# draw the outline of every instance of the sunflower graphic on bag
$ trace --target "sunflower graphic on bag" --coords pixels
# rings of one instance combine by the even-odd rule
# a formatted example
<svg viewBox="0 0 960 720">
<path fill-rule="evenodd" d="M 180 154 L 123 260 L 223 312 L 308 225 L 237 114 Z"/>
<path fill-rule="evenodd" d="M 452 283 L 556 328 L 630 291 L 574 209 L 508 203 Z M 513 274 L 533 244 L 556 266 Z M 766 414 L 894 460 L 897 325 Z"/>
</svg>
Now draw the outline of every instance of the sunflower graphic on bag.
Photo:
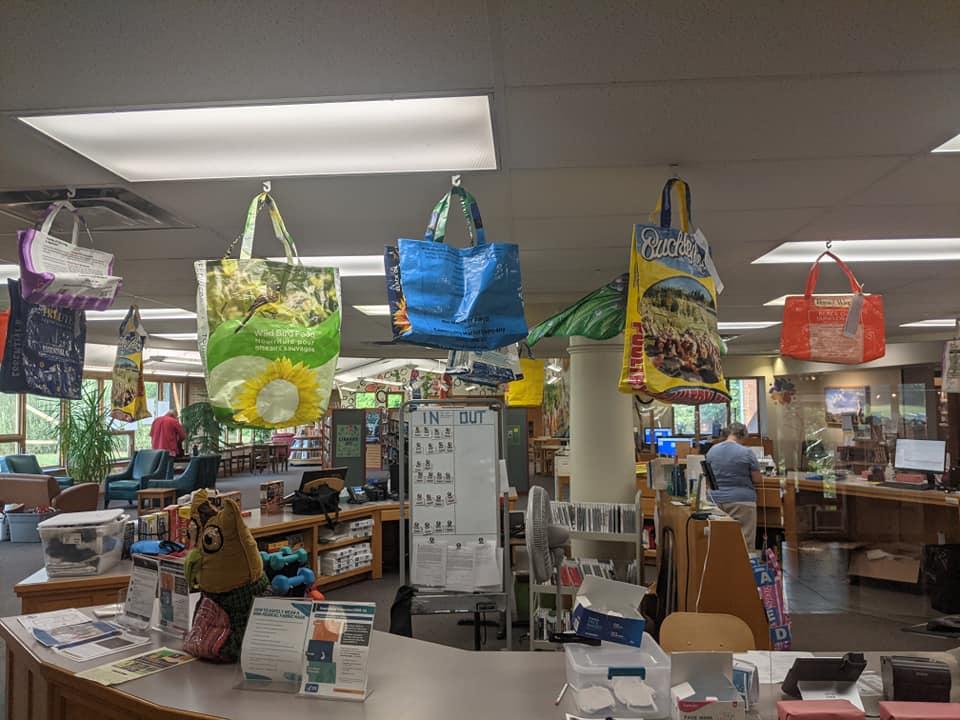
<svg viewBox="0 0 960 720">
<path fill-rule="evenodd" d="M 244 229 L 239 260 L 227 257 L 214 261 L 198 261 L 195 265 L 198 281 L 198 346 L 204 360 L 209 399 L 219 420 L 252 427 L 279 428 L 308 424 L 322 417 L 327 407 L 339 354 L 341 313 L 339 271 L 335 268 L 304 267 L 273 199 L 268 193 L 259 193 L 250 204 Z M 286 263 L 251 257 L 257 214 L 267 208 L 275 234 L 285 249 Z"/>
</svg>

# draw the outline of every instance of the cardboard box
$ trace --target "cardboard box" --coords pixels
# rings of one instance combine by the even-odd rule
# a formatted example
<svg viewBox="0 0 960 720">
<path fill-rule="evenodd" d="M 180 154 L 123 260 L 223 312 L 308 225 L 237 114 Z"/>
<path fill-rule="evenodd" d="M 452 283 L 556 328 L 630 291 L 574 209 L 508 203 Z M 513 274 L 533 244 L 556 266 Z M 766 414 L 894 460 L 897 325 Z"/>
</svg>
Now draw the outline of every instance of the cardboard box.
<svg viewBox="0 0 960 720">
<path fill-rule="evenodd" d="M 572 628 L 576 634 L 585 637 L 639 647 L 642 643 L 645 626 L 645 621 L 639 611 L 640 602 L 647 591 L 644 587 L 588 575 L 583 581 L 576 596 L 572 619 Z"/>
<path fill-rule="evenodd" d="M 733 683 L 734 671 L 732 654 L 719 652 L 679 652 L 671 654 L 671 717 L 675 720 L 744 720 L 746 704 Z"/>
<path fill-rule="evenodd" d="M 914 554 L 916 549 L 902 546 L 893 545 L 889 546 L 863 548 L 851 551 L 848 568 L 849 575 L 915 584 L 919 582 L 920 560 Z"/>
<path fill-rule="evenodd" d="M 778 720 L 864 720 L 865 713 L 846 700 L 797 700 L 795 701 L 781 701 L 777 703 Z"/>
<path fill-rule="evenodd" d="M 879 705 L 880 713 L 880 720 L 960 720 L 960 704 L 953 703 L 909 702 L 891 701 L 881 701 Z"/>
</svg>

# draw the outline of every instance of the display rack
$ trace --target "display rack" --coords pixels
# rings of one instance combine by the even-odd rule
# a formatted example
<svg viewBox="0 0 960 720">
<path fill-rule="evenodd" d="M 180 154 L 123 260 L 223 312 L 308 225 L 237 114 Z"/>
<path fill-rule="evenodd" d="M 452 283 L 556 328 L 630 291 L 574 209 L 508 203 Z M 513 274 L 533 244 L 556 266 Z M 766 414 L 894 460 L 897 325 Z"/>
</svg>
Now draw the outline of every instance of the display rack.
<svg viewBox="0 0 960 720">
<path fill-rule="evenodd" d="M 294 437 L 290 443 L 289 464 L 293 466 L 329 466 L 331 458 L 330 437 L 329 427 L 331 421 L 329 413 L 314 426 L 307 429 L 307 434 Z"/>
<path fill-rule="evenodd" d="M 645 555 L 643 543 L 643 526 L 642 491 L 637 490 L 634 500 L 637 532 L 633 533 L 604 533 L 569 530 L 570 539 L 633 544 L 636 550 L 637 584 L 641 584 L 643 577 L 643 563 Z M 544 639 L 537 638 L 535 630 L 537 612 L 540 608 L 540 597 L 544 595 L 556 598 L 556 589 L 553 584 L 531 583 L 529 585 L 529 646 L 530 650 L 557 650 L 559 646 Z M 564 585 L 561 589 L 561 596 L 573 598 L 579 588 Z M 557 618 L 563 609 L 554 608 Z"/>
<path fill-rule="evenodd" d="M 383 458 L 384 466 L 388 468 L 391 466 L 399 463 L 399 447 L 400 425 L 399 415 L 400 411 L 397 409 L 392 409 L 387 411 L 386 423 L 383 430 Z"/>
</svg>

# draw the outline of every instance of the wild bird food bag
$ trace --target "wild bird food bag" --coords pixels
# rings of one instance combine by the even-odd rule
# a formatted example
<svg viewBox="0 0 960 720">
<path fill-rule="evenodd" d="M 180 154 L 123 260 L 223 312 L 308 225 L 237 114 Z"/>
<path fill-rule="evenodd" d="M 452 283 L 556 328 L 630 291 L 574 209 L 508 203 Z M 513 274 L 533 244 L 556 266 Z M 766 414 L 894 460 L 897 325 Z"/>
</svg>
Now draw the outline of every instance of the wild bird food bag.
<svg viewBox="0 0 960 720">
<path fill-rule="evenodd" d="M 620 381 L 620 391 L 681 404 L 726 403 L 729 399 L 721 364 L 721 343 L 717 323 L 717 280 L 706 239 L 700 231 L 690 234 L 690 190 L 684 181 L 672 177 L 665 185 L 655 214 L 659 213 L 660 225 L 638 224 L 634 226 L 630 256 L 630 271 L 626 314 L 624 358 Z M 671 192 L 679 190 L 681 230 L 671 228 Z"/>
<path fill-rule="evenodd" d="M 147 334 L 142 324 L 138 308 L 134 305 L 130 307 L 119 329 L 119 339 L 115 361 L 112 373 L 111 394 L 111 417 L 126 423 L 134 422 L 150 416 L 147 404 L 143 374 L 143 350 Z"/>
<path fill-rule="evenodd" d="M 265 428 L 289 427 L 310 423 L 322 417 L 326 411 L 340 349 L 341 308 L 339 271 L 335 268 L 305 267 L 299 260 L 296 249 L 273 199 L 264 192 L 253 199 L 248 211 L 239 258 L 196 262 L 198 285 L 198 344 L 204 360 L 210 401 L 219 420 L 240 425 Z M 257 214 L 267 207 L 274 232 L 286 252 L 286 263 L 251 257 Z"/>
</svg>

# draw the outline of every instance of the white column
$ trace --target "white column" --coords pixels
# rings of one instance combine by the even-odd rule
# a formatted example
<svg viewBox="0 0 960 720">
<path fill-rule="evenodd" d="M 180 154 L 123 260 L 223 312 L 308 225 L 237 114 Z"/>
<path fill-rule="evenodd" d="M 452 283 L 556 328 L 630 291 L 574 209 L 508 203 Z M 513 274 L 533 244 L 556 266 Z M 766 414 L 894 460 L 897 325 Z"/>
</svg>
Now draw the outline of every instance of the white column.
<svg viewBox="0 0 960 720">
<path fill-rule="evenodd" d="M 570 356 L 570 499 L 575 502 L 606 502 L 633 503 L 636 491 L 632 396 L 621 393 L 617 389 L 623 353 L 623 337 L 619 337 L 606 341 L 594 341 L 579 337 L 571 337 L 568 352 Z M 631 545 L 580 540 L 574 540 L 572 547 L 574 556 L 616 558 L 619 572 L 625 569 L 621 562 L 635 556 L 635 547 Z"/>
</svg>

